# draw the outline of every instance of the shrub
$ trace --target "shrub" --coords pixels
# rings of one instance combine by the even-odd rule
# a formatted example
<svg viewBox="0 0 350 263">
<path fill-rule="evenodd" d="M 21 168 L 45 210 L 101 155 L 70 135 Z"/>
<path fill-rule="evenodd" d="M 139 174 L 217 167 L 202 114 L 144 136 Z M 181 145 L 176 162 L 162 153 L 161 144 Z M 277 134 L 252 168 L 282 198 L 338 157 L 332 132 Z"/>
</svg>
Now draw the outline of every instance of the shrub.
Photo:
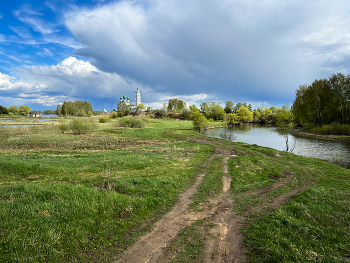
<svg viewBox="0 0 350 263">
<path fill-rule="evenodd" d="M 191 121 L 192 119 L 193 125 L 196 131 L 201 132 L 201 130 L 203 130 L 207 127 L 208 121 L 204 115 L 202 113 L 198 112 L 195 112 L 190 115 L 190 117 Z"/>
<path fill-rule="evenodd" d="M 93 121 L 93 119 L 79 118 L 75 118 L 71 123 L 71 130 L 72 130 L 74 134 L 85 134 L 91 132 L 96 129 L 96 125 Z"/>
<path fill-rule="evenodd" d="M 119 125 L 122 127 L 142 128 L 146 127 L 145 126 L 145 122 L 144 119 L 130 116 L 124 116 L 126 117 L 122 117 L 119 121 Z"/>
<path fill-rule="evenodd" d="M 119 121 L 119 125 L 122 127 L 129 127 L 131 126 L 130 121 L 131 116 L 126 116 L 122 117 Z"/>
<path fill-rule="evenodd" d="M 136 128 L 144 128 L 145 126 L 145 121 L 141 118 L 135 118 L 135 117 L 131 119 L 131 127 Z"/>
<path fill-rule="evenodd" d="M 117 118 L 118 116 L 117 112 L 114 111 L 111 116 L 111 118 Z"/>
<path fill-rule="evenodd" d="M 88 111 L 87 114 L 88 117 L 94 116 L 93 115 L 92 111 Z"/>
<path fill-rule="evenodd" d="M 106 123 L 107 121 L 107 117 L 101 117 L 100 119 L 99 117 L 99 122 L 102 123 Z"/>
<path fill-rule="evenodd" d="M 69 130 L 70 130 L 70 125 L 66 122 L 61 122 L 58 126 L 58 130 L 63 133 Z"/>
<path fill-rule="evenodd" d="M 76 115 L 76 116 L 81 117 L 85 117 L 86 115 L 85 111 L 84 110 L 80 110 Z"/>
</svg>

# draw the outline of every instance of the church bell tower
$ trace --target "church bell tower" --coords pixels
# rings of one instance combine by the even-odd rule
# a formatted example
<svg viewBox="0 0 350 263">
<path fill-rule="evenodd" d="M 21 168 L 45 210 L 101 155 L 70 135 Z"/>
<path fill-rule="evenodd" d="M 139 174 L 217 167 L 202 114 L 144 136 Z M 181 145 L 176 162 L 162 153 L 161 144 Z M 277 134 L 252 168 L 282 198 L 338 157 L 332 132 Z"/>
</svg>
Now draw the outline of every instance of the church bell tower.
<svg viewBox="0 0 350 263">
<path fill-rule="evenodd" d="M 135 93 L 135 102 L 134 107 L 136 108 L 140 103 L 141 105 L 141 95 L 138 88 L 137 89 Z"/>
</svg>

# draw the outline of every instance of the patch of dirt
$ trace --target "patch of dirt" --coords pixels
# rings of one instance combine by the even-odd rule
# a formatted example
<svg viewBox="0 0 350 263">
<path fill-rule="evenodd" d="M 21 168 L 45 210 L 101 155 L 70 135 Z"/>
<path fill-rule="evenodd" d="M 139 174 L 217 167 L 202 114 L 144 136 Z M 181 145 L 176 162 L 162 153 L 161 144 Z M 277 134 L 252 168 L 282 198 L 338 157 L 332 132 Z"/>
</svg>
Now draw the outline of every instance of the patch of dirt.
<svg viewBox="0 0 350 263">
<path fill-rule="evenodd" d="M 223 178 L 223 184 L 222 193 L 218 199 L 219 201 L 216 207 L 216 210 L 212 221 L 216 226 L 209 230 L 209 237 L 205 239 L 204 248 L 204 261 L 212 263 L 227 262 L 231 262 L 240 263 L 247 262 L 246 250 L 244 246 L 244 235 L 240 232 L 244 224 L 244 217 L 239 216 L 232 211 L 233 201 L 229 194 L 232 178 L 226 171 L 228 166 L 224 166 L 226 174 Z M 227 160 L 231 157 L 225 157 L 224 163 L 227 163 Z"/>
<path fill-rule="evenodd" d="M 231 155 L 233 155 L 240 156 L 245 155 L 239 152 L 234 149 L 232 149 L 231 152 L 230 156 Z"/>
<path fill-rule="evenodd" d="M 223 178 L 223 186 L 221 195 L 213 199 L 203 207 L 203 211 L 200 212 L 188 211 L 188 206 L 193 201 L 189 198 L 196 192 L 198 186 L 206 175 L 202 174 L 198 175 L 196 182 L 189 190 L 180 195 L 178 203 L 173 208 L 164 218 L 156 223 L 152 232 L 146 234 L 129 249 L 126 252 L 123 257 L 117 260 L 116 263 L 129 262 L 147 263 L 156 262 L 168 262 L 170 259 L 163 252 L 165 249 L 184 227 L 191 225 L 193 221 L 202 219 L 212 217 L 212 222 L 217 225 L 210 229 L 208 234 L 214 238 L 205 238 L 204 253 L 205 262 L 247 262 L 246 251 L 243 246 L 244 237 L 240 230 L 244 222 L 243 217 L 238 216 L 232 211 L 233 201 L 229 194 L 232 178 L 228 173 L 228 167 L 224 166 L 225 175 Z M 214 155 L 209 158 L 209 162 L 213 160 L 215 156 L 225 154 L 224 163 L 226 163 L 230 157 L 230 152 L 224 151 L 217 149 Z"/>
<path fill-rule="evenodd" d="M 152 232 L 146 234 L 129 249 L 128 250 L 123 257 L 116 261 L 117 263 L 126 262 L 154 262 L 153 260 L 161 249 L 164 248 L 169 241 L 170 240 L 177 235 L 180 230 L 187 226 L 191 224 L 191 221 L 185 216 L 189 205 L 191 201 L 190 197 L 194 194 L 198 186 L 201 182 L 203 180 L 204 174 L 199 174 L 194 185 L 184 193 L 180 195 L 178 203 L 176 204 L 170 212 L 165 215 L 165 217 L 156 223 Z"/>
<path fill-rule="evenodd" d="M 228 151 L 223 150 L 219 148 L 216 148 L 215 153 L 213 154 L 218 155 L 224 155 L 229 156 L 230 154 L 230 152 Z"/>
</svg>

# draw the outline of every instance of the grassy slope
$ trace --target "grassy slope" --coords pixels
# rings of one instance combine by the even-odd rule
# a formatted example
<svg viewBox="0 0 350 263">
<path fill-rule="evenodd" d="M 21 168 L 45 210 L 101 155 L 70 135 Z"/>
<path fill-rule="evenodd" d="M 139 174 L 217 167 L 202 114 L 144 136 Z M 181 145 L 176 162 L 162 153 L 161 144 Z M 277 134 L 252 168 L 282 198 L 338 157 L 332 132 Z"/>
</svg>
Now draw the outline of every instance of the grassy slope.
<svg viewBox="0 0 350 263">
<path fill-rule="evenodd" d="M 230 160 L 230 171 L 234 178 L 232 193 L 233 197 L 237 200 L 235 208 L 238 213 L 242 214 L 247 205 L 253 203 L 255 207 L 254 212 L 246 215 L 248 224 L 245 229 L 246 237 L 246 243 L 249 249 L 250 262 L 347 262 L 350 252 L 350 171 L 318 159 L 308 158 L 286 153 L 279 153 L 275 150 L 261 147 L 246 146 L 251 156 L 246 155 Z M 270 197 L 282 195 L 301 185 L 314 186 L 297 194 L 290 203 L 266 215 L 266 211 L 259 210 Z M 274 191 L 258 196 L 249 195 L 249 190 L 269 185 L 281 179 L 283 175 L 288 173 L 292 175 L 288 184 Z"/>
<path fill-rule="evenodd" d="M 179 194 L 192 184 L 197 173 L 201 172 L 200 166 L 213 154 L 216 146 L 227 150 L 234 149 L 245 155 L 229 159 L 229 168 L 234 180 L 232 184 L 232 196 L 236 200 L 234 209 L 243 215 L 246 205 L 253 203 L 257 207 L 264 204 L 264 200 L 283 194 L 300 185 L 309 184 L 315 187 L 298 194 L 291 203 L 267 215 L 265 210 L 250 213 L 247 217 L 249 223 L 245 229 L 251 260 L 255 262 L 302 261 L 309 260 L 331 262 L 341 258 L 345 259 L 350 250 L 349 243 L 349 171 L 324 161 L 282 153 L 272 149 L 212 139 L 207 143 L 196 143 L 190 139 L 202 138 L 193 131 L 191 122 L 165 121 L 153 121 L 144 129 L 112 129 L 110 124 L 100 124 L 100 128 L 107 128 L 90 135 L 77 135 L 53 133 L 53 128 L 28 129 L 27 133 L 18 132 L 14 135 L 0 136 L 1 149 L 7 149 L 0 156 L 0 262 L 87 262 L 91 261 L 110 262 L 145 231 L 149 230 L 154 221 L 171 208 Z M 208 170 L 208 176 L 203 182 L 194 198 L 194 206 L 206 200 L 206 192 L 215 196 L 221 188 L 222 165 L 218 156 Z M 294 175 L 286 186 L 261 196 L 250 196 L 248 190 L 269 186 L 282 178 L 288 172 Z M 189 228 L 184 231 L 194 230 Z"/>
</svg>

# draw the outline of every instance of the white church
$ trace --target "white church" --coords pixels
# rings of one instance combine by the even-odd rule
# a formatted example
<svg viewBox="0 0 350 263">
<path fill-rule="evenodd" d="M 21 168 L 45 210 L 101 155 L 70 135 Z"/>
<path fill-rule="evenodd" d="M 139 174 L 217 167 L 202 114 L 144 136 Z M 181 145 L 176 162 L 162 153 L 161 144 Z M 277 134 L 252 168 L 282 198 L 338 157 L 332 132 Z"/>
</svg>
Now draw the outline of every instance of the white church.
<svg viewBox="0 0 350 263">
<path fill-rule="evenodd" d="M 141 104 L 141 95 L 138 88 L 137 89 L 135 93 L 135 96 L 134 105 L 131 104 L 130 101 L 129 97 L 126 97 L 125 95 L 122 97 L 120 97 L 120 102 L 122 102 L 126 103 L 126 104 L 131 106 L 132 111 L 136 111 L 138 105 Z"/>
<path fill-rule="evenodd" d="M 129 97 L 126 97 L 125 95 L 122 97 L 120 97 L 120 102 L 122 102 L 126 103 L 126 104 L 131 106 L 131 110 L 134 111 L 136 111 L 138 105 L 141 104 L 141 95 L 138 88 L 137 89 L 135 93 L 135 102 L 133 106 L 130 102 L 130 101 Z M 108 112 L 105 108 L 103 111 L 103 114 L 107 114 Z"/>
</svg>

